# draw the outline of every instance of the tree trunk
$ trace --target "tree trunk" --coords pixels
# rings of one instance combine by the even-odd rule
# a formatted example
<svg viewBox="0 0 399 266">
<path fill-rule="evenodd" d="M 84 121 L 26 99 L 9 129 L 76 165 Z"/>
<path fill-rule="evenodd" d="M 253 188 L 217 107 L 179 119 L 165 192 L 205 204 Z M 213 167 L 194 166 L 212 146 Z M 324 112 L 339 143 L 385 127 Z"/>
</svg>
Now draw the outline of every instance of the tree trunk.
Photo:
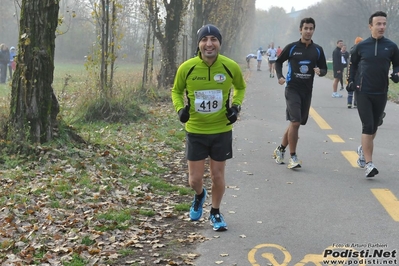
<svg viewBox="0 0 399 266">
<path fill-rule="evenodd" d="M 144 89 L 147 83 L 148 79 L 148 75 L 149 57 L 150 49 L 151 31 L 151 27 L 152 19 L 150 15 L 148 19 L 147 33 L 147 37 L 145 47 L 144 64 L 142 80 L 142 89 Z M 151 6 L 153 5 L 152 1 L 150 1 L 149 4 Z"/>
<path fill-rule="evenodd" d="M 195 0 L 194 3 L 194 14 L 192 24 L 192 40 L 191 51 L 190 55 L 193 56 L 197 55 L 196 54 L 198 45 L 197 40 L 197 32 L 202 26 L 206 24 L 203 19 L 203 0 Z"/>
<path fill-rule="evenodd" d="M 55 34 L 58 23 L 59 0 L 47 0 L 35 1 L 23 0 L 21 7 L 20 36 L 18 50 L 17 63 L 17 67 L 13 77 L 10 110 L 10 121 L 8 131 L 8 139 L 20 143 L 27 140 L 31 143 L 43 143 L 52 139 L 54 126 L 56 125 L 56 118 L 59 112 L 59 106 L 52 87 L 54 68 Z"/>
<path fill-rule="evenodd" d="M 179 36 L 182 24 L 182 20 L 187 10 L 189 0 L 172 0 L 168 1 L 164 0 L 163 2 L 166 12 L 166 16 L 164 29 L 165 29 L 163 34 L 161 24 L 156 24 L 156 28 L 154 29 L 155 35 L 160 43 L 162 52 L 162 59 L 160 72 L 158 76 L 158 87 L 169 89 L 173 84 L 174 78 L 177 68 L 176 57 L 177 59 L 177 49 L 179 40 Z M 158 17 L 158 9 L 154 6 L 149 6 L 150 14 L 154 17 Z"/>
</svg>

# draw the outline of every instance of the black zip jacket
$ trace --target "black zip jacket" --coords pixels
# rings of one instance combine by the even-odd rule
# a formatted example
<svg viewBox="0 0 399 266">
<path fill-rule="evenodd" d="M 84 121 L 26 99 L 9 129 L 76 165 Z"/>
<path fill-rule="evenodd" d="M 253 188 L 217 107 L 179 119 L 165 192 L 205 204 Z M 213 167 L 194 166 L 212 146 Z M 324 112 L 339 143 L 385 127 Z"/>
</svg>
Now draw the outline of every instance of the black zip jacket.
<svg viewBox="0 0 399 266">
<path fill-rule="evenodd" d="M 384 37 L 377 39 L 370 37 L 357 44 L 354 48 L 353 53 L 351 53 L 351 64 L 350 69 L 349 82 L 353 81 L 356 89 L 360 92 L 371 94 L 382 94 L 387 93 L 389 84 L 389 73 L 391 62 L 393 67 L 393 70 L 396 74 L 399 70 L 399 53 L 398 46 L 390 40 Z"/>
<path fill-rule="evenodd" d="M 286 79 L 286 87 L 288 87 L 310 92 L 312 91 L 314 78 L 314 68 L 317 67 L 320 69 L 320 76 L 326 75 L 327 71 L 327 65 L 325 55 L 322 47 L 312 42 L 307 46 L 299 40 L 289 44 L 284 48 L 276 62 L 276 72 L 278 80 L 282 77 Z M 288 59 L 288 70 L 287 77 L 285 78 L 282 73 L 282 69 L 283 63 Z"/>
<path fill-rule="evenodd" d="M 341 48 L 337 47 L 336 47 L 333 52 L 332 54 L 333 66 L 333 72 L 335 73 L 339 71 L 342 71 L 343 69 L 341 55 Z"/>
</svg>

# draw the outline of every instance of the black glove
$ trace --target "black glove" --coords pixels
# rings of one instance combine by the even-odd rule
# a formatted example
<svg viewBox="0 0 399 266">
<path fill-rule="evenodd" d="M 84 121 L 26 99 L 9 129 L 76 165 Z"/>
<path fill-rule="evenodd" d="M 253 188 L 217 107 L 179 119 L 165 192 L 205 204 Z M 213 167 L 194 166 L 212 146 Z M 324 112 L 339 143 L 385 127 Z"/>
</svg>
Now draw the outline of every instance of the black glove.
<svg viewBox="0 0 399 266">
<path fill-rule="evenodd" d="M 355 85 L 354 87 L 353 81 L 351 81 L 347 84 L 346 89 L 348 92 L 353 92 L 355 89 Z"/>
<path fill-rule="evenodd" d="M 230 125 L 237 121 L 237 117 L 238 119 L 238 114 L 240 111 L 240 106 L 234 105 L 232 107 L 227 110 L 226 117 L 231 122 L 225 125 Z"/>
<path fill-rule="evenodd" d="M 178 112 L 179 119 L 182 123 L 186 123 L 189 119 L 190 118 L 189 107 L 187 104 L 184 108 L 181 108 Z"/>
<path fill-rule="evenodd" d="M 399 78 L 398 73 L 391 73 L 390 79 L 395 83 L 398 83 L 399 82 Z"/>
</svg>

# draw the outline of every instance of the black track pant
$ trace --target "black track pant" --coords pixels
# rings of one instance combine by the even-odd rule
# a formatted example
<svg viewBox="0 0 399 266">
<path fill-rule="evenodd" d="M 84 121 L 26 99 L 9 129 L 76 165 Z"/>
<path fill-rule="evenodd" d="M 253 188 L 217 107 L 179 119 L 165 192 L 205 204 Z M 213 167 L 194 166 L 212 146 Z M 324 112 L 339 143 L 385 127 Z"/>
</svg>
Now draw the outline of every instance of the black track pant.
<svg viewBox="0 0 399 266">
<path fill-rule="evenodd" d="M 377 130 L 379 124 L 380 118 L 384 111 L 387 101 L 387 94 L 368 94 L 355 91 L 357 102 L 357 108 L 362 124 L 362 134 L 373 135 Z"/>
</svg>

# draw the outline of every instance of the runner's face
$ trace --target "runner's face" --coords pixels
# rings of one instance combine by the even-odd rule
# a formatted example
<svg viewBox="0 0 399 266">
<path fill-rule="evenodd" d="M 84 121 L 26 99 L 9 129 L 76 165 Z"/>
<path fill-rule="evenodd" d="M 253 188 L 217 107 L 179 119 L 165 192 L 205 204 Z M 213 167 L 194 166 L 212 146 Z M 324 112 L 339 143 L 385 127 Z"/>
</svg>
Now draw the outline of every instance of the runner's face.
<svg viewBox="0 0 399 266">
<path fill-rule="evenodd" d="M 304 23 L 301 29 L 300 28 L 300 33 L 303 40 L 308 41 L 310 41 L 312 39 L 312 35 L 313 35 L 315 28 L 314 30 L 314 25 L 311 23 Z"/>
<path fill-rule="evenodd" d="M 369 28 L 371 32 L 372 37 L 377 39 L 382 38 L 385 32 L 387 21 L 386 22 L 386 17 L 373 17 L 372 21 L 372 25 L 369 25 Z"/>
<path fill-rule="evenodd" d="M 220 49 L 220 43 L 218 39 L 214 36 L 213 35 L 209 35 L 202 38 L 199 43 L 199 48 L 202 55 L 203 56 L 207 58 L 215 58 L 217 55 Z"/>
</svg>

